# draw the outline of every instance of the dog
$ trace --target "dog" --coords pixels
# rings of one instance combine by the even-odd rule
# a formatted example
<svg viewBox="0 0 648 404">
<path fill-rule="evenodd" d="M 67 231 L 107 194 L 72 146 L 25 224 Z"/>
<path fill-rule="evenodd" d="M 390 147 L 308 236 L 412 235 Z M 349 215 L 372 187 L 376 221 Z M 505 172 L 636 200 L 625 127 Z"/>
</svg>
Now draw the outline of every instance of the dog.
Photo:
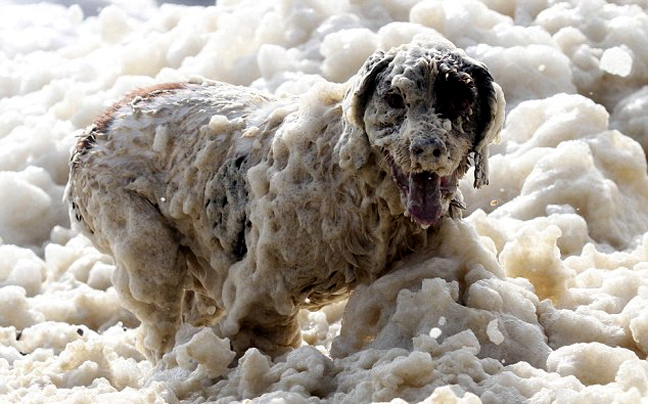
<svg viewBox="0 0 648 404">
<path fill-rule="evenodd" d="M 296 315 L 301 308 L 315 309 L 348 296 L 356 284 L 371 282 L 389 271 L 394 262 L 423 248 L 443 218 L 460 218 L 464 206 L 457 182 L 474 165 L 474 187 L 488 184 L 488 146 L 498 135 L 503 125 L 505 104 L 503 93 L 485 66 L 445 40 L 411 43 L 371 55 L 357 74 L 344 84 L 323 83 L 299 97 L 274 97 L 249 88 L 208 81 L 162 84 L 133 92 L 107 110 L 80 136 L 70 160 L 70 177 L 66 192 L 72 222 L 102 251 L 113 255 L 116 267 L 112 280 L 123 304 L 141 320 L 141 348 L 154 363 L 173 347 L 175 334 L 182 322 L 213 327 L 240 355 L 253 346 L 274 357 L 301 344 Z"/>
</svg>

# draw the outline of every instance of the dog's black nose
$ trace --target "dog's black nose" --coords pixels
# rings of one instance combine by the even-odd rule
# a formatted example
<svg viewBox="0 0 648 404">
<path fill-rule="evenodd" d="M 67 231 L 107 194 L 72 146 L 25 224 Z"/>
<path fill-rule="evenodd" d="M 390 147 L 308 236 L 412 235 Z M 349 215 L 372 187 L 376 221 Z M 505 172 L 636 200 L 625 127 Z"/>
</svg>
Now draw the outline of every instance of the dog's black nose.
<svg viewBox="0 0 648 404">
<path fill-rule="evenodd" d="M 417 160 L 422 160 L 438 158 L 445 155 L 447 153 L 447 149 L 445 143 L 437 137 L 421 137 L 412 141 L 410 148 L 410 152 L 413 158 Z"/>
</svg>

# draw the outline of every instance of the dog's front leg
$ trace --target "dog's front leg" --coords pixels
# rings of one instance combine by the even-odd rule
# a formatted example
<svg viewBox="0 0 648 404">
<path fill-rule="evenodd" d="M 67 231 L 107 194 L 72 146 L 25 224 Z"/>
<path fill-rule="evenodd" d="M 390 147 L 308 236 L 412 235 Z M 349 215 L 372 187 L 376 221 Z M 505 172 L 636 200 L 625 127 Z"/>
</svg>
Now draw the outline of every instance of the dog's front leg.
<svg viewBox="0 0 648 404">
<path fill-rule="evenodd" d="M 227 315 L 217 324 L 222 336 L 230 338 L 232 347 L 237 353 L 237 357 L 241 357 L 247 349 L 254 347 L 271 356 L 275 357 L 299 346 L 301 339 L 301 335 L 297 317 L 298 311 L 290 301 L 288 295 L 283 293 L 283 287 L 278 274 L 270 275 L 259 270 L 253 270 L 246 259 L 233 265 L 225 283 L 223 298 Z"/>
</svg>

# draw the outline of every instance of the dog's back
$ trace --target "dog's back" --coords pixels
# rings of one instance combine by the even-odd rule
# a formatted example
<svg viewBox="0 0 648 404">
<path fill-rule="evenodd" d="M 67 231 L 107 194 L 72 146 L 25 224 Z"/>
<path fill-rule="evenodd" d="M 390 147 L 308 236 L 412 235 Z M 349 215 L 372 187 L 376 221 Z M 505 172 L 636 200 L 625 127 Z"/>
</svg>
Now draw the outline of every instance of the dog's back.
<svg viewBox="0 0 648 404">
<path fill-rule="evenodd" d="M 67 193 L 73 216 L 85 232 L 104 250 L 111 251 L 109 240 L 102 236 L 101 224 L 95 222 L 103 217 L 93 210 L 109 203 L 111 193 L 119 190 L 139 196 L 169 220 L 186 237 L 191 237 L 197 219 L 207 219 L 214 206 L 219 205 L 218 211 L 226 210 L 224 219 L 237 216 L 236 207 L 245 204 L 246 192 L 243 180 L 235 181 L 247 167 L 261 159 L 263 152 L 267 152 L 268 142 L 255 136 L 257 132 L 250 118 L 273 100 L 247 88 L 218 83 L 201 84 L 173 83 L 135 91 L 111 107 L 80 137 L 72 156 L 70 182 Z M 232 223 L 215 223 L 212 216 L 211 226 L 223 250 L 240 258 L 241 243 L 232 232 Z M 93 203 L 94 191 L 104 189 L 101 202 Z M 222 187 L 225 182 L 236 182 L 236 187 L 230 186 L 220 192 L 214 188 Z M 221 200 L 205 198 L 205 194 L 220 194 Z M 215 245 L 208 245 L 206 250 L 214 252 Z M 256 142 L 256 149 L 250 146 Z"/>
</svg>

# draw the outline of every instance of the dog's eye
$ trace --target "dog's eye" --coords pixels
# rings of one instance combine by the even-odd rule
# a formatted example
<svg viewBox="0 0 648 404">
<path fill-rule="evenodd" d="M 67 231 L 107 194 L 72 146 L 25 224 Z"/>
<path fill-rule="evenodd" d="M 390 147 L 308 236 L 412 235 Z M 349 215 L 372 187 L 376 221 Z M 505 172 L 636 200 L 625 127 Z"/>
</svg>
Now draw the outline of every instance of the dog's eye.
<svg viewBox="0 0 648 404">
<path fill-rule="evenodd" d="M 387 104 L 392 108 L 397 109 L 401 109 L 405 107 L 405 103 L 403 98 L 401 95 L 394 93 L 390 93 L 392 94 L 387 95 L 386 100 Z"/>
</svg>

